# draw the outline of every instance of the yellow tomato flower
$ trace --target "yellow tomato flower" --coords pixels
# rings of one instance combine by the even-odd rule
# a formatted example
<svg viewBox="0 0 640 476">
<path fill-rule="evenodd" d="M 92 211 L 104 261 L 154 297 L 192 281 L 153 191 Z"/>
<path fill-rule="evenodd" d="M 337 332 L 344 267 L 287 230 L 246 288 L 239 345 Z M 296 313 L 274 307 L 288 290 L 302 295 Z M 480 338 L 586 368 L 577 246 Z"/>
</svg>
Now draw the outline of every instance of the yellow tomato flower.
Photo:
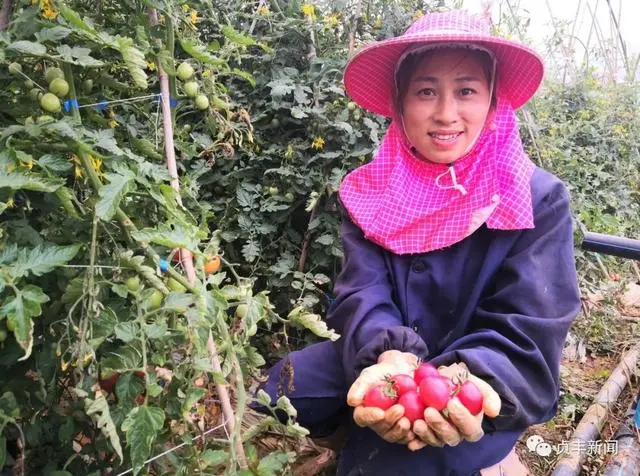
<svg viewBox="0 0 640 476">
<path fill-rule="evenodd" d="M 291 144 L 289 144 L 285 152 L 285 156 L 286 158 L 290 158 L 293 157 L 294 153 L 294 150 Z"/>
<path fill-rule="evenodd" d="M 79 179 L 82 179 L 84 175 L 82 168 L 78 166 L 76 166 L 74 170 L 74 176 Z"/>
<path fill-rule="evenodd" d="M 262 5 L 264 6 L 260 6 L 257 10 L 257 12 L 260 16 L 267 17 L 271 14 L 269 7 Z"/>
<path fill-rule="evenodd" d="M 147 62 L 147 66 L 150 71 L 155 71 L 157 68 L 155 62 L 151 61 L 152 62 Z"/>
<path fill-rule="evenodd" d="M 331 14 L 333 15 L 326 15 L 323 17 L 323 21 L 326 28 L 332 28 L 338 25 L 339 24 L 339 20 L 337 15 L 335 14 Z"/>
<path fill-rule="evenodd" d="M 63 372 L 66 371 L 69 366 L 69 362 L 65 362 L 64 359 L 62 359 L 61 364 L 61 369 Z"/>
<path fill-rule="evenodd" d="M 199 20 L 198 16 L 198 12 L 192 9 L 189 15 L 189 22 L 192 24 L 194 24 L 198 22 Z"/>
<path fill-rule="evenodd" d="M 15 201 L 13 197 L 10 197 L 6 202 L 6 207 L 9 208 L 14 208 L 15 206 Z"/>
<path fill-rule="evenodd" d="M 320 136 L 317 136 L 312 143 L 312 148 L 317 149 L 323 149 L 325 142 L 324 138 Z"/>
<path fill-rule="evenodd" d="M 114 128 L 117 127 L 118 123 L 115 119 L 110 119 L 108 122 L 108 124 L 110 128 Z"/>
<path fill-rule="evenodd" d="M 308 4 L 306 3 L 302 5 L 301 9 L 304 16 L 311 18 L 315 18 L 315 6 L 312 4 Z"/>
<path fill-rule="evenodd" d="M 186 3 L 181 6 L 181 7 L 184 13 L 185 11 L 185 13 L 189 12 L 189 11 L 191 7 Z"/>
</svg>

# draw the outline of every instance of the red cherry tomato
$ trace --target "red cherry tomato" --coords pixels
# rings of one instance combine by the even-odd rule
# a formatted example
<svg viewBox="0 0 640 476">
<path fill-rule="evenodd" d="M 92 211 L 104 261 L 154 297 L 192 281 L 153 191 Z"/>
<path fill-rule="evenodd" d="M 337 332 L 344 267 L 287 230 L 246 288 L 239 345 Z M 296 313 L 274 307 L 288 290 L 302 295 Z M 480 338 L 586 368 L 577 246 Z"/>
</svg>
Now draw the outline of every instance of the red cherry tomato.
<svg viewBox="0 0 640 476">
<path fill-rule="evenodd" d="M 389 378 L 389 381 L 392 385 L 392 387 L 396 392 L 399 397 L 409 392 L 417 392 L 418 387 L 416 383 L 412 377 L 408 375 L 404 374 L 398 374 Z"/>
<path fill-rule="evenodd" d="M 420 395 L 414 391 L 410 391 L 400 396 L 397 403 L 404 407 L 404 416 L 408 418 L 412 425 L 417 419 L 424 419 L 424 411 L 426 407 L 421 399 Z"/>
<path fill-rule="evenodd" d="M 380 384 L 369 389 L 364 398 L 363 403 L 364 407 L 377 407 L 386 410 L 396 403 L 398 398 L 397 395 L 391 386 L 387 384 Z"/>
<path fill-rule="evenodd" d="M 419 385 L 419 390 L 422 401 L 426 407 L 432 407 L 440 411 L 446 408 L 451 396 L 453 385 L 448 377 L 440 376 L 431 376 L 423 379 Z"/>
<path fill-rule="evenodd" d="M 470 381 L 466 381 L 460 386 L 456 396 L 465 407 L 469 410 L 472 415 L 476 415 L 480 413 L 483 407 L 483 395 L 476 385 Z"/>
<path fill-rule="evenodd" d="M 429 377 L 440 376 L 439 372 L 432 364 L 428 363 L 423 363 L 414 371 L 414 378 L 415 382 L 419 385 L 424 378 Z"/>
</svg>

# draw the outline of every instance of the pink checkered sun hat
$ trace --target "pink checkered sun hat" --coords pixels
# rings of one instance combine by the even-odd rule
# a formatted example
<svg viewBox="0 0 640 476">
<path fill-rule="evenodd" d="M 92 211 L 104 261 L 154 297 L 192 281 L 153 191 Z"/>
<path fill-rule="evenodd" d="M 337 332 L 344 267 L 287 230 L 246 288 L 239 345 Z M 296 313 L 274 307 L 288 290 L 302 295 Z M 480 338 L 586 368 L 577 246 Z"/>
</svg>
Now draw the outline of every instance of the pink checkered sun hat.
<svg viewBox="0 0 640 476">
<path fill-rule="evenodd" d="M 427 14 L 420 18 L 402 35 L 368 45 L 354 55 L 347 64 L 344 75 L 344 84 L 349 96 L 362 107 L 372 112 L 388 117 L 393 117 L 396 66 L 399 60 L 408 49 L 420 46 L 454 43 L 473 44 L 490 51 L 495 58 L 497 67 L 496 88 L 499 95 L 507 100 L 513 109 L 517 109 L 526 103 L 534 95 L 541 84 L 544 72 L 543 60 L 531 49 L 516 42 L 491 35 L 488 23 L 480 17 L 461 11 L 451 12 Z"/>
</svg>

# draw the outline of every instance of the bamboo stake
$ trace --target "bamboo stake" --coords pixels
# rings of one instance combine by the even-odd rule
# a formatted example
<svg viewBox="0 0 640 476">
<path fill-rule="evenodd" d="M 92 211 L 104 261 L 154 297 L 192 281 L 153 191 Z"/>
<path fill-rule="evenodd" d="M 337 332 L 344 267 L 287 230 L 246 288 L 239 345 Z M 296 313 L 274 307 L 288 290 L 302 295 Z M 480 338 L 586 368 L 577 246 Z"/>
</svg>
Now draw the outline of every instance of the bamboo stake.
<svg viewBox="0 0 640 476">
<path fill-rule="evenodd" d="M 576 428 L 568 445 L 569 449 L 578 448 L 578 451 L 571 451 L 559 460 L 551 476 L 578 476 L 588 452 L 579 449 L 587 447 L 589 441 L 596 441 L 604 424 L 608 414 L 628 382 L 629 376 L 634 370 L 640 357 L 640 343 L 626 353 L 596 396 L 593 403 L 587 410 L 582 419 Z"/>
<path fill-rule="evenodd" d="M 159 60 L 157 64 L 161 90 L 165 149 L 168 170 L 172 179 L 171 185 L 177 193 L 177 201 L 182 206 L 175 154 L 173 135 L 173 124 L 171 112 L 169 79 Z M 235 439 L 234 443 L 235 455 L 238 465 L 243 469 L 247 468 L 246 458 L 241 440 L 234 431 L 236 421 L 227 385 L 216 383 L 216 389 L 220 399 L 224 418 L 228 432 Z M 192 285 L 197 279 L 192 255 L 189 250 L 182 249 L 180 253 L 182 265 L 189 281 Z M 221 373 L 221 366 L 214 340 L 210 331 L 206 348 L 209 352 L 213 369 L 217 372 Z M 154 26 L 158 24 L 157 10 L 151 7 L 148 12 L 150 23 Z"/>
</svg>

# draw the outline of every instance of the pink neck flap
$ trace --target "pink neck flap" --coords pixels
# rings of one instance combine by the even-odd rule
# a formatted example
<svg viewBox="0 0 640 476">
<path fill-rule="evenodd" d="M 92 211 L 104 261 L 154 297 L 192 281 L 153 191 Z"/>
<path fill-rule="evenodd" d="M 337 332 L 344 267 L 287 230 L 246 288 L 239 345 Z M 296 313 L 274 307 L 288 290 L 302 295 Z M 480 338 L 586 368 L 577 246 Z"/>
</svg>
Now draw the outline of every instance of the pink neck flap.
<svg viewBox="0 0 640 476">
<path fill-rule="evenodd" d="M 512 230 L 534 228 L 530 180 L 536 166 L 524 152 L 514 111 L 508 103 L 499 99 L 491 127 L 485 127 L 471 151 L 451 165 L 434 164 L 420 159 L 414 155 L 400 125 L 392 122 L 373 161 L 354 170 L 345 177 L 339 191 L 339 196 L 350 217 L 363 231 L 367 239 L 396 254 L 423 253 L 448 247 L 462 240 L 474 232 L 484 223 L 491 229 Z"/>
</svg>

